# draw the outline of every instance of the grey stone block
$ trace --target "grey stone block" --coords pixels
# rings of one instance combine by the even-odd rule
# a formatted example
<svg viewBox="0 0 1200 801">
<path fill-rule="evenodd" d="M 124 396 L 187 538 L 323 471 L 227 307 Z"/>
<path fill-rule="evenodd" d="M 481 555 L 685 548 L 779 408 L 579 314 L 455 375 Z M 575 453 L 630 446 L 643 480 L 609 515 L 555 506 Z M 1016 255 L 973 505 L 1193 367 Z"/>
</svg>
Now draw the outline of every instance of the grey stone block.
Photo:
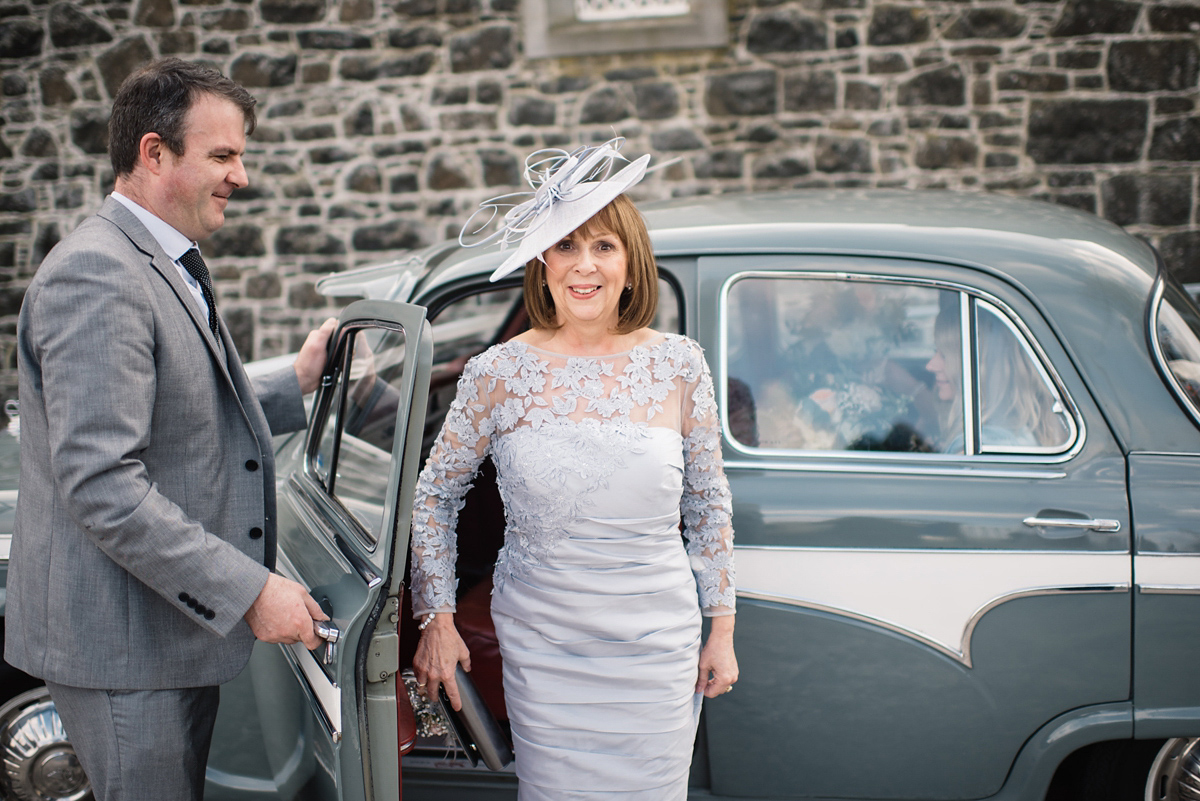
<svg viewBox="0 0 1200 801">
<path fill-rule="evenodd" d="M 52 6 L 47 16 L 47 23 L 51 41 L 57 48 L 69 48 L 111 42 L 114 38 L 112 33 L 92 15 L 79 8 L 76 3 L 60 2 Z"/>
<path fill-rule="evenodd" d="M 978 160 L 979 150 L 975 142 L 967 138 L 957 137 L 929 136 L 919 142 L 915 155 L 915 164 L 922 169 L 936 170 L 941 169 L 962 169 L 976 166 Z"/>
<path fill-rule="evenodd" d="M 1145 224 L 1167 226 L 1186 224 L 1190 220 L 1192 207 L 1192 176 L 1159 174 L 1141 175 L 1127 174 L 1114 176 L 1101 184 L 1101 195 L 1104 207 L 1104 216 L 1111 221 L 1121 225 Z"/>
<path fill-rule="evenodd" d="M 1114 91 L 1144 92 L 1157 91 L 1179 91 L 1195 87 L 1200 70 L 1200 50 L 1194 37 L 1190 39 L 1170 40 L 1121 41 L 1111 43 L 1107 64 L 1107 73 L 1110 86 Z"/>
<path fill-rule="evenodd" d="M 326 10 L 325 0 L 261 0 L 259 5 L 263 20 L 267 22 L 289 24 L 300 24 L 318 22 L 324 18 Z"/>
<path fill-rule="evenodd" d="M 110 98 L 115 96 L 123 80 L 155 56 L 143 35 L 135 35 L 126 38 L 102 53 L 96 59 L 97 68 Z"/>
<path fill-rule="evenodd" d="M 928 13 L 923 5 L 879 5 L 874 8 L 868 27 L 867 43 L 874 46 L 888 46 L 917 43 L 926 41 L 930 38 L 932 26 Z"/>
<path fill-rule="evenodd" d="M 897 102 L 903 106 L 924 105 L 947 106 L 960 106 L 965 104 L 965 79 L 960 65 L 952 64 L 919 75 L 900 85 L 897 91 Z"/>
<path fill-rule="evenodd" d="M 1132 30 L 1141 9 L 1141 3 L 1122 0 L 1068 0 L 1059 18 L 1051 32 L 1051 36 L 1058 37 L 1088 36 L 1098 34 L 1126 33 Z"/>
<path fill-rule="evenodd" d="M 1189 117 L 1170 121 L 1155 126 L 1151 141 L 1149 159 L 1156 161 L 1200 161 L 1200 117 Z"/>
<path fill-rule="evenodd" d="M 784 111 L 811 111 L 830 110 L 836 108 L 838 87 L 836 74 L 829 71 L 815 72 L 804 71 L 786 76 L 784 80 Z"/>
<path fill-rule="evenodd" d="M 707 80 L 705 103 L 708 113 L 717 116 L 739 115 L 744 116 L 774 114 L 777 108 L 776 93 L 776 73 L 772 70 L 756 70 L 747 72 L 710 76 Z"/>
<path fill-rule="evenodd" d="M 107 126 L 109 115 L 107 108 L 79 108 L 72 111 L 70 118 L 70 131 L 71 141 L 82 151 L 87 154 L 98 155 L 107 154 L 108 136 Z"/>
<path fill-rule="evenodd" d="M 977 8 L 966 10 L 956 17 L 943 34 L 944 38 L 951 40 L 972 39 L 1011 39 L 1020 36 L 1029 24 L 1028 16 L 1013 9 L 1001 8 Z"/>
<path fill-rule="evenodd" d="M 1038 163 L 1061 163 L 1076 164 L 1109 162 L 1126 163 L 1138 159 L 1146 136 L 1148 106 L 1143 100 L 1062 100 L 1044 101 L 1036 100 L 1031 103 L 1026 152 Z"/>
<path fill-rule="evenodd" d="M 457 73 L 490 69 L 504 69 L 512 65 L 515 54 L 512 27 L 506 26 L 491 26 L 475 31 L 453 37 L 449 44 L 449 57 L 452 72 Z"/>
<path fill-rule="evenodd" d="M 295 83 L 297 60 L 296 55 L 271 56 L 265 53 L 245 53 L 234 60 L 230 69 L 230 78 L 246 87 L 279 87 Z"/>
<path fill-rule="evenodd" d="M 819 18 L 802 14 L 793 7 L 761 13 L 752 19 L 747 38 L 747 48 L 750 52 L 758 54 L 788 53 L 825 50 L 829 48 L 828 31 L 824 22 Z"/>
<path fill-rule="evenodd" d="M 276 253 L 282 255 L 295 255 L 316 254 L 327 255 L 345 253 L 345 243 L 319 225 L 302 225 L 300 226 L 286 226 L 279 229 L 275 239 L 274 248 Z"/>
<path fill-rule="evenodd" d="M 0 59 L 17 59 L 34 57 L 41 54 L 45 32 L 41 23 L 31 20 L 12 20 L 0 22 Z"/>
</svg>

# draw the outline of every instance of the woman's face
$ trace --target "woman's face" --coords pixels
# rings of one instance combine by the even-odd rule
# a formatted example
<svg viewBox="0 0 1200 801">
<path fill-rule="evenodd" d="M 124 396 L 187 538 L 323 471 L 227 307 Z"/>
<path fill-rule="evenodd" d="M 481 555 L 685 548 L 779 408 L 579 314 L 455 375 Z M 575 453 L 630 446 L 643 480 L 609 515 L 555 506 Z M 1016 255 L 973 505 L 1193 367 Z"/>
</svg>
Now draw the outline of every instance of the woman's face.
<svg viewBox="0 0 1200 801">
<path fill-rule="evenodd" d="M 960 383 L 958 379 L 958 364 L 956 360 L 947 360 L 939 348 L 925 366 L 927 370 L 934 374 L 935 382 L 934 390 L 940 401 L 951 401 L 956 397 Z"/>
<path fill-rule="evenodd" d="M 558 322 L 564 326 L 602 321 L 611 329 L 616 327 L 619 317 L 619 302 L 627 280 L 627 258 L 625 246 L 618 236 L 608 231 L 578 229 L 545 252 L 545 279 L 555 305 Z"/>
</svg>

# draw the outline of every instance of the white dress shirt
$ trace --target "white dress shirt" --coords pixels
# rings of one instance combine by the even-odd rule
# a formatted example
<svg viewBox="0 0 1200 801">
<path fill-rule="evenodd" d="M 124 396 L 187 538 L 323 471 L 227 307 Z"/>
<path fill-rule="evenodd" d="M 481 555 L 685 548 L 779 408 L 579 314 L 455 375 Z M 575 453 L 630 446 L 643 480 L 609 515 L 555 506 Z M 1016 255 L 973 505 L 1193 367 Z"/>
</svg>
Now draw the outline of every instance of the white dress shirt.
<svg viewBox="0 0 1200 801">
<path fill-rule="evenodd" d="M 155 238 L 164 251 L 173 262 L 189 289 L 191 294 L 200 308 L 204 319 L 208 321 L 209 309 L 198 281 L 179 263 L 179 258 L 192 247 L 198 249 L 198 245 L 163 220 L 134 201 L 115 191 L 110 195 L 131 211 Z"/>
</svg>

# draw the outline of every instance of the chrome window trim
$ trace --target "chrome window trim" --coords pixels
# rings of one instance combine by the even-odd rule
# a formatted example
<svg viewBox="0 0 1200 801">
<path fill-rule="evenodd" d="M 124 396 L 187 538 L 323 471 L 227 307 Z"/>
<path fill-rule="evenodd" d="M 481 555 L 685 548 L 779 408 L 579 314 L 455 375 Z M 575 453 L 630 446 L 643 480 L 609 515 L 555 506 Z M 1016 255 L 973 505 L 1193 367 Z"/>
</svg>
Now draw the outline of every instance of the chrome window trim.
<svg viewBox="0 0 1200 801">
<path fill-rule="evenodd" d="M 1087 438 L 1086 424 L 1054 365 L 1022 319 L 1002 300 L 977 288 L 955 282 L 935 279 L 875 274 L 852 271 L 778 270 L 749 269 L 733 273 L 723 280 L 718 293 L 717 326 L 719 377 L 717 392 L 722 430 L 727 448 L 743 456 L 755 458 L 802 458 L 827 460 L 849 460 L 862 465 L 880 461 L 908 460 L 919 462 L 966 458 L 974 462 L 1012 462 L 1052 464 L 1070 461 L 1082 450 Z M 1050 455 L 1026 449 L 1017 454 L 999 451 L 969 455 L 896 452 L 830 451 L 755 447 L 742 444 L 732 435 L 728 417 L 728 344 L 729 294 L 733 285 L 740 281 L 753 278 L 855 281 L 888 284 L 913 285 L 957 292 L 984 301 L 999 311 L 1021 334 L 1023 339 L 1036 355 L 1035 361 L 1046 370 L 1064 405 L 1066 414 L 1075 421 L 1075 436 L 1065 448 Z M 844 253 L 816 254 L 785 254 L 796 259 L 817 256 L 851 258 L 857 255 Z M 915 257 L 888 256 L 893 259 L 923 263 Z M 701 254 L 713 258 L 733 257 L 734 253 Z M 867 469 L 863 472 L 897 472 L 893 470 Z M 757 258 L 780 254 L 754 253 Z"/>
<path fill-rule="evenodd" d="M 976 626 L 987 613 L 1008 602 L 1024 598 L 1065 594 L 1088 594 L 1129 593 L 1129 584 L 1089 584 L 1036 587 L 1009 593 L 997 597 L 980 607 L 969 620 L 965 628 L 959 649 L 950 648 L 912 629 L 868 615 L 798 597 L 742 590 L 737 591 L 737 597 L 781 604 L 814 610 L 865 623 L 914 640 L 948 657 L 970 669 L 974 668 L 971 650 L 971 643 Z"/>
<path fill-rule="evenodd" d="M 975 344 L 974 318 L 972 312 L 971 298 L 966 292 L 959 292 L 960 342 L 960 390 L 962 397 L 963 456 L 977 456 L 977 420 L 976 407 L 977 367 L 976 348 L 967 346 Z"/>
<path fill-rule="evenodd" d="M 937 554 L 964 554 L 985 555 L 994 553 L 1031 556 L 1053 555 L 1072 556 L 1081 554 L 1130 554 L 1129 548 L 1099 549 L 1090 548 L 1085 550 L 1058 548 L 1037 549 L 981 548 L 921 548 L 855 547 L 773 545 L 744 545 L 739 543 L 735 545 L 736 551 L 793 552 L 802 552 L 809 553 L 818 552 L 841 553 L 853 551 L 888 554 L 892 553 L 901 554 L 926 553 Z"/>
<path fill-rule="evenodd" d="M 1148 584 L 1138 584 L 1139 594 L 1175 595 L 1200 595 L 1200 585 L 1170 585 Z"/>
<path fill-rule="evenodd" d="M 724 460 L 724 470 L 770 470 L 779 471 L 881 474 L 924 476 L 965 476 L 987 478 L 1004 478 L 1042 480 L 1061 479 L 1066 477 L 1066 471 L 1050 469 L 1004 469 L 998 459 L 988 459 L 983 463 L 995 466 L 984 467 L 960 464 L 966 457 L 959 455 L 952 457 L 958 464 L 936 465 L 895 465 L 865 462 L 842 463 L 809 461 L 799 462 Z M 822 452 L 804 452 L 807 457 Z"/>
<path fill-rule="evenodd" d="M 1029 356 L 1042 380 L 1052 393 L 1057 405 L 1062 406 L 1069 431 L 1067 443 L 1074 442 L 1078 434 L 1075 417 L 1067 412 L 1068 405 L 1064 402 L 1059 385 L 1046 370 L 1045 365 L 1049 360 L 1043 356 L 1041 359 L 1030 343 L 1036 341 L 1029 332 L 1020 330 L 1014 322 L 1014 317 L 1004 313 L 987 300 L 980 299 L 976 300 L 976 316 L 981 308 L 993 315 L 1014 335 L 1023 351 Z M 989 446 L 985 452 L 981 449 L 985 446 L 979 443 L 980 453 L 1023 454 L 1059 454 L 1064 448 L 1041 446 Z"/>
<path fill-rule="evenodd" d="M 1156 278 L 1151 294 L 1149 312 L 1147 316 L 1148 326 L 1147 335 L 1158 371 L 1171 389 L 1179 403 L 1196 425 L 1200 426 L 1200 409 L 1195 408 L 1168 364 L 1158 337 L 1158 325 L 1160 310 L 1165 294 L 1165 280 L 1161 273 Z"/>
</svg>

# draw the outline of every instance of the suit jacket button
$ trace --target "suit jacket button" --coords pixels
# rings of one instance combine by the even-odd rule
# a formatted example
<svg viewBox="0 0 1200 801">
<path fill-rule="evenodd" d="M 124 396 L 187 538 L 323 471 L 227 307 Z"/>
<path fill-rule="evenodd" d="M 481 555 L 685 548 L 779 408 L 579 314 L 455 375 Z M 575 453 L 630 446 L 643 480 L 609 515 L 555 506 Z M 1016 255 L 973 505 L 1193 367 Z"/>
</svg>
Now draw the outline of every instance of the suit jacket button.
<svg viewBox="0 0 1200 801">
<path fill-rule="evenodd" d="M 194 609 L 198 609 L 200 606 L 199 602 L 195 598 L 189 597 L 185 602 L 188 606 Z"/>
<path fill-rule="evenodd" d="M 245 466 L 247 470 L 253 472 L 258 470 L 259 465 L 257 461 L 252 459 L 246 461 Z"/>
<path fill-rule="evenodd" d="M 249 532 L 249 537 L 254 540 L 260 539 L 263 535 L 263 530 L 259 527 L 252 527 Z"/>
<path fill-rule="evenodd" d="M 215 611 L 211 609 L 206 609 L 204 613 L 205 620 L 213 620 L 215 617 Z"/>
<path fill-rule="evenodd" d="M 201 616 L 205 615 L 208 610 L 207 607 L 202 604 L 197 603 L 194 608 L 196 613 Z"/>
<path fill-rule="evenodd" d="M 180 601 L 186 604 L 190 602 L 191 598 L 188 593 L 184 592 L 180 592 L 178 596 Z"/>
</svg>

